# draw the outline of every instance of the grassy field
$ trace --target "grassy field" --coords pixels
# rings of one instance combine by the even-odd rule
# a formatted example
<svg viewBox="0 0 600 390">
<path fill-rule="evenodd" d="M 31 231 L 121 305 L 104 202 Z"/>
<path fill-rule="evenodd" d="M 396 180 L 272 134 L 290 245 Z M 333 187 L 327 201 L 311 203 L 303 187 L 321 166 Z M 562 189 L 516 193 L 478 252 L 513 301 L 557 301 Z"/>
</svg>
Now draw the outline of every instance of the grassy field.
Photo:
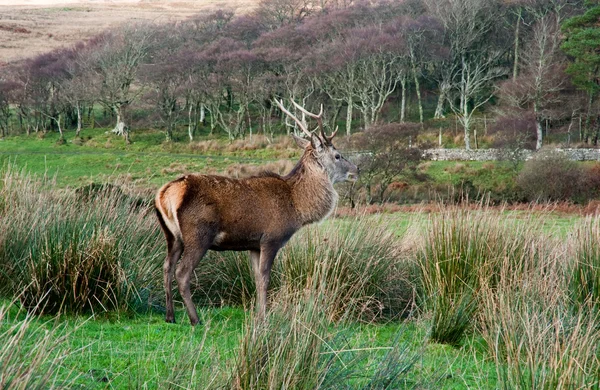
<svg viewBox="0 0 600 390">
<path fill-rule="evenodd" d="M 192 329 L 182 311 L 177 312 L 179 324 L 166 324 L 162 315 L 153 313 L 124 316 L 69 317 L 53 318 L 44 316 L 33 320 L 29 332 L 37 333 L 52 329 L 63 337 L 61 365 L 56 375 L 57 381 L 68 380 L 72 388 L 100 389 L 107 388 L 202 388 L 207 378 L 194 377 L 193 372 L 214 374 L 218 381 L 225 379 L 234 369 L 240 341 L 243 337 L 248 312 L 240 308 L 218 308 L 201 310 L 202 325 Z M 365 377 L 374 370 L 373 363 L 381 360 L 388 350 L 399 345 L 407 349 L 404 354 L 418 354 L 420 359 L 410 375 L 416 383 L 421 377 L 430 377 L 440 388 L 457 389 L 482 386 L 494 389 L 495 380 L 490 363 L 483 362 L 483 353 L 477 345 L 467 345 L 460 349 L 433 343 L 427 344 L 426 326 L 417 322 L 400 323 L 392 322 L 387 324 L 354 324 L 340 325 L 330 329 L 337 343 L 323 353 L 353 353 L 362 357 L 355 370 Z M 26 318 L 13 307 L 1 324 L 3 332 L 10 326 Z M 35 348 L 36 338 L 31 338 L 23 348 Z"/>
<path fill-rule="evenodd" d="M 11 137 L 0 140 L 0 164 L 10 163 L 34 174 L 55 177 L 58 187 L 77 187 L 94 182 L 105 182 L 109 180 L 118 180 L 137 185 L 155 187 L 184 173 L 195 172 L 219 172 L 234 164 L 243 164 L 256 165 L 278 161 L 280 153 L 271 149 L 250 151 L 236 150 L 224 153 L 215 150 L 206 152 L 192 149 L 189 145 L 183 144 L 163 145 L 164 135 L 156 131 L 141 132 L 135 136 L 133 145 L 125 145 L 123 139 L 107 133 L 107 129 L 84 130 L 84 142 L 74 142 L 70 138 L 65 145 L 57 145 L 58 135 L 50 132 L 42 138 L 34 136 L 25 136 Z M 223 140 L 216 140 L 214 144 L 226 147 L 227 143 Z M 294 150 L 289 150 L 284 155 L 294 155 Z"/>
<path fill-rule="evenodd" d="M 483 205 L 425 207 L 419 212 L 345 216 L 302 230 L 280 253 L 274 266 L 271 294 L 272 311 L 265 322 L 255 323 L 252 305 L 254 287 L 246 253 L 210 253 L 198 267 L 193 285 L 203 325 L 192 329 L 180 302 L 176 302 L 178 324 L 165 324 L 161 269 L 165 246 L 151 210 L 116 190 L 86 201 L 70 189 L 92 182 L 115 181 L 130 192 L 135 188 L 153 188 L 183 172 L 194 171 L 239 172 L 244 164 L 265 164 L 296 159 L 292 146 L 267 147 L 259 138 L 250 148 L 208 138 L 195 144 L 164 144 L 160 132 L 137 133 L 132 146 L 100 130 L 86 131 L 84 141 L 57 146 L 55 136 L 10 138 L 0 141 L 0 223 L 6 228 L 0 231 L 0 339 L 0 388 L 103 388 L 340 389 L 497 389 L 597 388 L 599 384 L 600 307 L 600 224 L 594 219 L 542 209 L 504 210 Z M 457 181 L 463 173 L 486 180 L 497 180 L 481 162 L 428 164 L 428 173 L 442 183 Z"/>
</svg>

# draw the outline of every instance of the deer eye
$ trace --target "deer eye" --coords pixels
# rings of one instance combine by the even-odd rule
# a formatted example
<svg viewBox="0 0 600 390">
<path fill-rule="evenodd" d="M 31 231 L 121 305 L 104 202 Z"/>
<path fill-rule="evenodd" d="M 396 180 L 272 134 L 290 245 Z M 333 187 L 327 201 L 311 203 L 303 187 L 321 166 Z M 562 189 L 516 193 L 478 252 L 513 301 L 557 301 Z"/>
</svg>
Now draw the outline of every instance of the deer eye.
<svg viewBox="0 0 600 390">
<path fill-rule="evenodd" d="M 336 160 L 340 160 L 341 156 L 340 154 L 336 154 L 335 157 Z"/>
</svg>

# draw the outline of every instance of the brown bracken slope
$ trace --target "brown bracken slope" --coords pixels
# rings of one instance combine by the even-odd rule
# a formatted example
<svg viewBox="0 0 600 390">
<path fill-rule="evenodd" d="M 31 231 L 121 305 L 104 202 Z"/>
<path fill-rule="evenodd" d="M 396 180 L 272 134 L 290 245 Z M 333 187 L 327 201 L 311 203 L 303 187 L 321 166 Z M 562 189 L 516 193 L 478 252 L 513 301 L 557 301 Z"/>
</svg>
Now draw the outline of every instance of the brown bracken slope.
<svg viewBox="0 0 600 390">
<path fill-rule="evenodd" d="M 106 29 L 129 22 L 152 21 L 160 23 L 186 19 L 190 16 L 223 8 L 233 9 L 238 13 L 249 12 L 259 0 L 198 0 L 194 1 L 188 0 L 179 1 L 175 0 L 63 0 L 59 2 L 50 0 L 0 0 L 0 66 L 52 50 L 59 47 L 69 46 L 80 40 L 84 40 Z"/>
</svg>

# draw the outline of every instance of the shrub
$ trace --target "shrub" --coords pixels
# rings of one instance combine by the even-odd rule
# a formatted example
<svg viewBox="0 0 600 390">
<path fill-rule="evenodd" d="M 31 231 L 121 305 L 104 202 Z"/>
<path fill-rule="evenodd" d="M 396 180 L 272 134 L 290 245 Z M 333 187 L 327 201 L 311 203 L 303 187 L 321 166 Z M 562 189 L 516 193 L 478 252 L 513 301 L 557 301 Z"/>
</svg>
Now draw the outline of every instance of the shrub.
<svg viewBox="0 0 600 390">
<path fill-rule="evenodd" d="M 534 149 L 536 140 L 536 131 L 535 118 L 532 113 L 527 112 L 514 116 L 502 116 L 496 119 L 490 128 L 489 134 L 494 135 L 494 141 L 491 145 L 495 148 L 500 148 L 506 150 L 505 158 L 512 160 L 516 155 L 519 155 L 521 150 L 526 149 Z"/>
<path fill-rule="evenodd" d="M 562 201 L 569 200 L 576 201 L 581 200 L 584 173 L 582 169 L 576 162 L 568 160 L 560 155 L 550 154 L 549 155 L 527 161 L 524 165 L 522 170 L 517 178 L 517 184 L 521 189 L 525 198 L 529 201 L 543 202 L 552 201 Z"/>
<path fill-rule="evenodd" d="M 1 172 L 5 186 L 0 189 L 0 199 L 4 199 L 4 208 L 0 210 L 0 219 L 9 222 L 0 234 L 1 294 L 6 297 L 19 297 L 24 305 L 31 310 L 47 313 L 97 311 L 148 307 L 160 283 L 160 268 L 163 249 L 154 215 L 148 214 L 148 208 L 137 204 L 135 198 L 124 197 L 120 188 L 105 191 L 103 195 L 82 201 L 72 193 L 60 193 L 46 189 L 43 183 L 8 168 Z"/>
<path fill-rule="evenodd" d="M 410 147 L 410 140 L 415 140 L 420 126 L 412 124 L 394 124 L 376 126 L 354 135 L 340 143 L 340 148 L 349 148 L 353 150 L 360 150 L 360 154 L 354 158 L 361 171 L 358 182 L 346 185 L 343 191 L 351 204 L 358 203 L 357 194 L 362 192 L 367 203 L 377 202 L 382 203 L 389 200 L 390 188 L 391 184 L 403 179 L 422 181 L 424 176 L 416 171 L 421 158 L 421 153 L 419 149 Z"/>
</svg>

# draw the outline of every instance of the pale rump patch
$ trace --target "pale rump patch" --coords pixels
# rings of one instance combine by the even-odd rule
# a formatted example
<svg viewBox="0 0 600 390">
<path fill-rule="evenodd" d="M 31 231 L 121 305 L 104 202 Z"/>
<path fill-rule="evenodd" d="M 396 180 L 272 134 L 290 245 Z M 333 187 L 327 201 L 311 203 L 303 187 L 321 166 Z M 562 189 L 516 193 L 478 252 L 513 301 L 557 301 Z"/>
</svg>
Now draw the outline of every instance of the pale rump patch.
<svg viewBox="0 0 600 390">
<path fill-rule="evenodd" d="M 183 201 L 183 197 L 186 191 L 186 187 L 185 180 L 173 183 L 169 183 L 164 186 L 158 191 L 155 202 L 157 208 L 161 214 L 166 225 L 169 230 L 176 238 L 180 240 L 182 239 L 182 235 L 177 215 L 177 211 Z"/>
</svg>

